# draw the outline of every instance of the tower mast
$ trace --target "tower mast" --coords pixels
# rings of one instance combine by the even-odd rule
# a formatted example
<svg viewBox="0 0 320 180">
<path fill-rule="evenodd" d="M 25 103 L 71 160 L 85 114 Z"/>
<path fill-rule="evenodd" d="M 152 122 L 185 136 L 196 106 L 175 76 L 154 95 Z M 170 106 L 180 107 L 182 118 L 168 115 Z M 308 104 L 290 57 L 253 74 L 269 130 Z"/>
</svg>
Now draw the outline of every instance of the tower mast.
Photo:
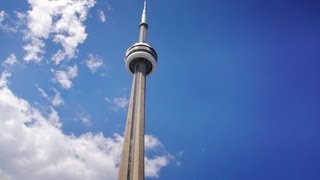
<svg viewBox="0 0 320 180">
<path fill-rule="evenodd" d="M 118 180 L 144 180 L 144 146 L 145 124 L 145 103 L 146 81 L 146 76 L 154 72 L 157 64 L 157 53 L 150 45 L 146 43 L 146 38 L 148 26 L 147 21 L 147 7 L 146 0 L 144 0 L 144 6 L 139 27 L 140 31 L 139 36 L 139 42 L 134 44 L 126 50 L 125 61 L 126 68 L 133 76 L 133 80 L 128 111 L 124 139 L 123 147 L 119 171 Z"/>
</svg>

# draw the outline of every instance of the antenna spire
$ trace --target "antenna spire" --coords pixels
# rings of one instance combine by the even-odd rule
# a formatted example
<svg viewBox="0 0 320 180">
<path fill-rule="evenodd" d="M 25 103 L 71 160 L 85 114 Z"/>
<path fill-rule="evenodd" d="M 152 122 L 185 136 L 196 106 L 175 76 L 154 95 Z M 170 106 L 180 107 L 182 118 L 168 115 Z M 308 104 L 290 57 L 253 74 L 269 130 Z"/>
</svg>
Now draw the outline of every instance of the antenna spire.
<svg viewBox="0 0 320 180">
<path fill-rule="evenodd" d="M 144 6 L 143 10 L 142 15 L 141 23 L 147 23 L 146 20 L 147 15 L 146 12 L 146 4 L 147 6 L 146 0 L 144 0 Z"/>
<path fill-rule="evenodd" d="M 142 14 L 141 22 L 139 26 L 140 26 L 140 31 L 139 42 L 145 43 L 146 42 L 147 28 L 148 30 L 147 17 L 146 7 L 147 5 L 146 0 L 144 0 L 144 6 Z"/>
</svg>

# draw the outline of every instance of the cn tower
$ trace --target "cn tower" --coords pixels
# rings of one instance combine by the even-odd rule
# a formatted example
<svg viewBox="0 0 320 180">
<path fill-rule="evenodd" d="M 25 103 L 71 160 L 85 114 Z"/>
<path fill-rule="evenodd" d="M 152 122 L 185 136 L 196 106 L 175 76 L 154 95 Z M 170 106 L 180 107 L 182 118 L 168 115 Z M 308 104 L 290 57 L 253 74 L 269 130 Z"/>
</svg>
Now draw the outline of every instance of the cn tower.
<svg viewBox="0 0 320 180">
<path fill-rule="evenodd" d="M 139 25 L 140 32 L 139 37 L 139 41 L 127 49 L 125 56 L 125 64 L 126 68 L 133 76 L 133 80 L 128 111 L 124 139 L 123 147 L 119 171 L 118 180 L 144 180 L 144 146 L 145 124 L 145 104 L 146 82 L 146 76 L 155 71 L 157 63 L 157 53 L 150 45 L 146 43 L 146 37 L 148 26 L 147 22 L 146 1 L 145 0 L 142 15 L 141 22 Z"/>
</svg>

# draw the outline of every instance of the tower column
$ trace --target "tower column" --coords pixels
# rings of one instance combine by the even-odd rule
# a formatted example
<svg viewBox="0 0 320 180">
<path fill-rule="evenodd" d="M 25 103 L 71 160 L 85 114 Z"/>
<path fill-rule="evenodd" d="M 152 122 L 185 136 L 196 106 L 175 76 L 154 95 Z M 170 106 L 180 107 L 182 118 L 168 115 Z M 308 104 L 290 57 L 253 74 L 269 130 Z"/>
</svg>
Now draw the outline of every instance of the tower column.
<svg viewBox="0 0 320 180">
<path fill-rule="evenodd" d="M 144 180 L 145 171 L 144 166 L 144 145 L 145 123 L 145 103 L 146 81 L 146 76 L 155 71 L 158 57 L 156 52 L 150 45 L 146 43 L 146 39 L 148 26 L 147 21 L 146 0 L 145 0 L 141 20 L 139 27 L 140 31 L 139 38 L 139 42 L 134 44 L 127 49 L 125 56 L 125 64 L 126 68 L 133 76 L 133 82 L 131 92 L 126 125 L 121 160 L 119 170 L 118 180 Z"/>
<path fill-rule="evenodd" d="M 120 163 L 119 180 L 144 180 L 144 149 L 145 115 L 145 103 L 146 71 L 146 67 L 145 63 L 141 61 L 136 63 L 131 92 L 131 95 L 128 112 L 124 143 L 123 147 L 122 158 Z"/>
<path fill-rule="evenodd" d="M 140 180 L 144 179 L 144 145 L 145 123 L 145 98 L 146 76 L 146 65 L 143 63 L 138 63 L 136 66 L 136 71 L 134 77 L 135 75 L 137 85 L 136 90 L 136 100 L 135 104 L 136 106 L 135 110 L 136 129 L 134 138 L 135 138 L 134 156 L 133 175 L 133 180 Z"/>
</svg>

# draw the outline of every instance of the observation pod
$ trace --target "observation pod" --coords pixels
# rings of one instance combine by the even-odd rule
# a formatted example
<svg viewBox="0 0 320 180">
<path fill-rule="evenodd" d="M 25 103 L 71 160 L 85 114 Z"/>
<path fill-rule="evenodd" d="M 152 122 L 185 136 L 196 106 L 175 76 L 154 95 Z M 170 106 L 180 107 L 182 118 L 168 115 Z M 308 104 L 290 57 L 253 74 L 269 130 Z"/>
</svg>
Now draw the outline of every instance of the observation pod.
<svg viewBox="0 0 320 180">
<path fill-rule="evenodd" d="M 142 63 L 146 65 L 146 75 L 148 75 L 155 71 L 157 64 L 157 60 L 158 58 L 157 53 L 149 44 L 141 42 L 133 44 L 131 47 L 130 47 L 127 49 L 125 59 L 125 64 L 127 71 L 134 75 L 135 71 L 135 67 L 137 63 Z"/>
</svg>

